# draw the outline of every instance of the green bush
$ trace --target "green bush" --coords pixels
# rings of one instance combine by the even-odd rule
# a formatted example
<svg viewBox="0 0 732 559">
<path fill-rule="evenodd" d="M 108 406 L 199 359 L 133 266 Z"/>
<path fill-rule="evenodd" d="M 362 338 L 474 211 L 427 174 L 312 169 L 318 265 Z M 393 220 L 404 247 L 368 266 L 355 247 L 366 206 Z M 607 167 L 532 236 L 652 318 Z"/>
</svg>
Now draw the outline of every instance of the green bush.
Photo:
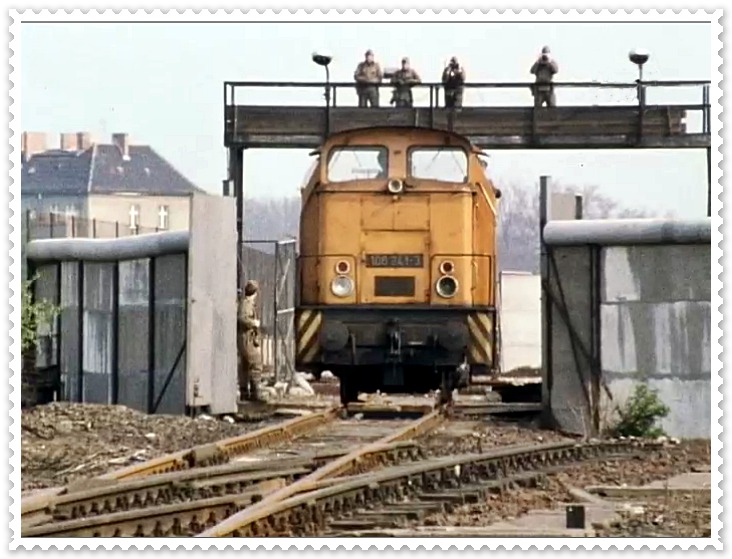
<svg viewBox="0 0 732 559">
<path fill-rule="evenodd" d="M 656 424 L 658 420 L 667 416 L 671 409 L 663 403 L 658 396 L 657 391 L 650 389 L 644 382 L 636 385 L 634 392 L 622 408 L 616 408 L 620 419 L 611 430 L 611 434 L 615 436 L 658 437 L 666 433 Z"/>
<path fill-rule="evenodd" d="M 23 354 L 34 349 L 36 345 L 38 334 L 37 330 L 39 325 L 51 321 L 58 313 L 59 309 L 48 301 L 44 300 L 34 302 L 32 294 L 32 284 L 39 276 L 35 276 L 33 279 L 23 281 L 22 286 L 21 324 L 22 334 L 22 338 L 21 349 Z"/>
</svg>

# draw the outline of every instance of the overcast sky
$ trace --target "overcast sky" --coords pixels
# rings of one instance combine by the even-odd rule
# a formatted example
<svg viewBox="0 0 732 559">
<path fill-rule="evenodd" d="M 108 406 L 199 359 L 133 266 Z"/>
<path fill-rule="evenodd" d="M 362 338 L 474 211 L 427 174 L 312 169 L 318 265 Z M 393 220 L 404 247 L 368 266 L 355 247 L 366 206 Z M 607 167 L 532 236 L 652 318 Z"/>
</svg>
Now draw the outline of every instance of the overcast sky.
<svg viewBox="0 0 732 559">
<path fill-rule="evenodd" d="M 395 66 L 407 54 L 424 81 L 438 81 L 445 60 L 457 54 L 472 81 L 529 81 L 529 68 L 543 45 L 549 45 L 561 68 L 557 81 L 634 81 L 638 70 L 626 58 L 631 47 L 644 47 L 652 53 L 644 78 L 658 80 L 708 80 L 711 76 L 710 50 L 711 26 L 705 23 L 671 24 L 578 23 L 372 24 L 324 23 L 241 24 L 51 24 L 23 23 L 22 28 L 22 129 L 47 132 L 57 138 L 59 132 L 90 131 L 98 141 L 107 141 L 112 132 L 129 132 L 133 142 L 149 144 L 193 181 L 210 192 L 219 192 L 226 173 L 226 154 L 223 144 L 223 84 L 225 80 L 323 81 L 323 70 L 309 60 L 314 49 L 328 49 L 334 56 L 332 80 L 349 81 L 366 48 L 372 48 L 382 65 Z M 543 173 L 564 184 L 600 186 L 603 192 L 630 206 L 670 212 L 680 217 L 706 216 L 706 156 L 704 150 L 634 151 L 491 151 L 491 171 L 499 186 L 515 182 L 534 184 Z M 249 197 L 296 195 L 309 165 L 307 150 L 251 150 L 245 156 L 245 188 Z M 633 103 L 635 94 L 630 90 L 604 95 L 559 91 L 558 104 Z M 528 91 L 519 93 L 472 92 L 465 104 L 528 105 L 532 101 Z M 289 96 L 269 97 L 260 91 L 250 93 L 252 102 L 322 103 L 320 91 L 296 91 Z M 689 88 L 679 92 L 667 90 L 649 93 L 649 102 L 701 102 L 701 90 Z M 689 123 L 697 128 L 698 118 Z"/>
</svg>

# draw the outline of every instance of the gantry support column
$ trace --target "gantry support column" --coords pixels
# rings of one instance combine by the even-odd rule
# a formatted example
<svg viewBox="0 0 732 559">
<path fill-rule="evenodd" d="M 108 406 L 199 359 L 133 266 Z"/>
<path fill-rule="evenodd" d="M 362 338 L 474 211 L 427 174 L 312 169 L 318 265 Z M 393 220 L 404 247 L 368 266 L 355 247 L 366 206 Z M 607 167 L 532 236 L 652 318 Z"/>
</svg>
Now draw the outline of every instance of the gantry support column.
<svg viewBox="0 0 732 559">
<path fill-rule="evenodd" d="M 243 149 L 239 147 L 231 147 L 229 150 L 229 179 L 233 185 L 233 193 L 236 198 L 237 230 L 237 288 L 243 289 L 243 272 L 241 264 L 241 258 L 243 238 L 243 219 L 244 199 L 243 176 Z"/>
</svg>

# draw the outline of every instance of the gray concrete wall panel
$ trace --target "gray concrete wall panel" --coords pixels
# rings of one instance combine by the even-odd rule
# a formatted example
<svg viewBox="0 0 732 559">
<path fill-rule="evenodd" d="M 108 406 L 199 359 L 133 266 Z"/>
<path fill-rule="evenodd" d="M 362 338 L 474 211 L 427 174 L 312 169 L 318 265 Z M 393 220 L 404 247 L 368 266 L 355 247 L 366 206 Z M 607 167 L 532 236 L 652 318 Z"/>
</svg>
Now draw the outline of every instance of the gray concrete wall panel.
<svg viewBox="0 0 732 559">
<path fill-rule="evenodd" d="M 709 378 L 711 367 L 710 353 L 711 305 L 707 302 L 678 301 L 671 303 L 636 303 L 621 305 L 601 305 L 602 333 L 602 367 L 607 373 L 638 374 L 644 377 L 667 376 L 690 378 Z"/>
<path fill-rule="evenodd" d="M 643 301 L 647 302 L 690 301 L 709 301 L 711 297 L 711 245 L 647 245 L 645 246 L 609 247 L 603 250 L 602 302 Z"/>
<path fill-rule="evenodd" d="M 556 242 L 562 228 L 565 242 L 572 234 L 577 241 L 581 233 L 588 239 L 607 241 L 613 235 L 626 241 L 635 236 L 640 239 L 637 245 L 608 246 L 601 250 L 599 302 L 600 324 L 599 350 L 603 380 L 613 398 L 601 393 L 599 408 L 601 428 L 607 427 L 616 417 L 616 408 L 623 405 L 637 383 L 644 382 L 658 391 L 661 399 L 672 410 L 661 426 L 673 437 L 710 437 L 711 417 L 711 246 L 705 239 L 708 221 L 688 222 L 636 223 L 632 220 L 624 233 L 616 224 L 594 224 L 577 227 L 570 223 L 555 224 Z M 567 360 L 568 339 L 565 325 L 557 320 L 554 312 L 550 339 L 554 382 L 549 399 L 555 418 L 561 427 L 573 431 L 579 424 L 567 403 L 579 401 L 580 388 L 573 379 L 576 375 Z M 551 247 L 560 271 L 552 280 L 552 292 L 558 277 L 566 293 L 573 293 L 570 305 L 581 315 L 589 309 L 587 300 L 593 288 L 583 269 L 590 264 L 589 250 L 584 260 L 576 253 L 582 247 L 559 243 Z M 652 244 L 650 239 L 661 240 L 666 244 Z M 587 374 L 590 366 L 582 365 Z M 688 244 L 696 238 L 699 244 Z"/>
<path fill-rule="evenodd" d="M 83 402 L 106 404 L 112 402 L 112 380 L 113 308 L 113 264 L 84 263 L 83 334 L 84 338 L 83 365 Z"/>
<path fill-rule="evenodd" d="M 118 346 L 118 399 L 119 403 L 141 411 L 147 411 L 148 407 L 149 332 L 149 273 L 150 258 L 119 262 L 119 312 L 118 329 L 119 333 Z"/>
<path fill-rule="evenodd" d="M 552 309 L 551 327 L 552 347 L 551 367 L 552 373 L 549 383 L 550 403 L 555 422 L 564 430 L 575 433 L 585 433 L 590 423 L 590 412 L 587 399 L 590 393 L 590 361 L 581 348 L 590 348 L 591 317 L 590 274 L 590 250 L 586 247 L 568 247 L 554 254 L 555 268 L 550 262 L 550 293 L 555 302 Z M 572 327 L 571 332 L 557 305 L 566 307 L 567 317 Z"/>
<path fill-rule="evenodd" d="M 238 389 L 237 370 L 236 326 L 237 276 L 236 211 L 234 198 L 207 196 L 193 196 L 191 206 L 191 236 L 188 273 L 189 291 L 188 332 L 188 355 L 186 393 L 187 403 L 192 406 L 209 406 L 211 413 L 231 413 L 237 410 Z"/>
<path fill-rule="evenodd" d="M 711 429 L 711 393 L 709 380 L 686 380 L 671 377 L 667 378 L 652 378 L 647 381 L 649 388 L 658 392 L 659 398 L 673 411 L 660 422 L 660 426 L 671 436 L 682 438 L 709 438 Z M 629 377 L 622 378 L 617 377 L 609 379 L 609 384 L 614 402 L 609 402 L 605 397 L 602 404 L 603 410 L 602 417 L 604 426 L 610 424 L 618 417 L 615 413 L 615 406 L 624 402 L 631 396 L 637 381 Z"/>
<path fill-rule="evenodd" d="M 185 396 L 185 373 L 187 353 L 183 346 L 187 346 L 186 333 L 186 255 L 170 255 L 155 258 L 154 307 L 154 342 L 155 346 L 153 403 L 160 401 L 155 413 L 181 414 L 185 412 L 186 401 Z"/>
<path fill-rule="evenodd" d="M 62 393 L 61 398 L 67 401 L 78 401 L 80 381 L 79 328 L 79 270 L 80 266 L 78 262 L 61 262 L 61 338 L 60 343 L 61 347 L 60 354 Z"/>
</svg>

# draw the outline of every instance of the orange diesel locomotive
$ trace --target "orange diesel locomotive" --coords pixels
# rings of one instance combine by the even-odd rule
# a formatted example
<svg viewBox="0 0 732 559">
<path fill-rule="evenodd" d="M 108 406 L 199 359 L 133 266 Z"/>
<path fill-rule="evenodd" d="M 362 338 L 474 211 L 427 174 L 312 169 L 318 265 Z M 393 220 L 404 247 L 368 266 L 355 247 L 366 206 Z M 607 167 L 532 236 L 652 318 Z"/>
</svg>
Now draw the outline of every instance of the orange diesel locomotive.
<svg viewBox="0 0 732 559">
<path fill-rule="evenodd" d="M 469 383 L 470 374 L 490 372 L 497 362 L 496 331 L 497 242 L 496 235 L 498 191 L 487 176 L 482 153 L 465 138 L 449 132 L 420 128 L 384 127 L 347 131 L 330 136 L 315 154 L 318 158 L 302 194 L 296 325 L 296 367 L 317 375 L 328 369 L 340 378 L 342 403 L 354 402 L 359 392 L 425 392 L 439 387 L 444 395 Z"/>
</svg>

